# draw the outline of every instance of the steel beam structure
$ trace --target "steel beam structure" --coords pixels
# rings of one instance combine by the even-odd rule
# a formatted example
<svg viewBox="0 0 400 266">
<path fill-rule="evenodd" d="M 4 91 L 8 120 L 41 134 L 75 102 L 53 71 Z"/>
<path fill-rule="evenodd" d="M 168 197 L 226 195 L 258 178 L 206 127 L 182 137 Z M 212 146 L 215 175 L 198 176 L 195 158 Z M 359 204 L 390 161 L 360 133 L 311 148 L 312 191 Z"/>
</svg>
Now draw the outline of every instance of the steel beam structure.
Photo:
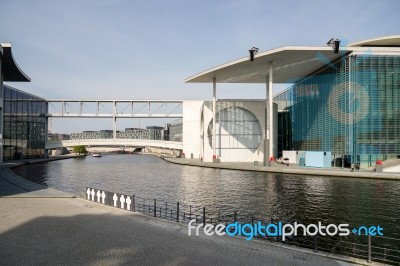
<svg viewBox="0 0 400 266">
<path fill-rule="evenodd" d="M 68 99 L 48 99 L 49 109 L 46 117 L 86 118 L 168 118 L 182 118 L 183 116 L 182 108 L 183 100 L 90 100 L 76 99 L 72 100 Z"/>
</svg>

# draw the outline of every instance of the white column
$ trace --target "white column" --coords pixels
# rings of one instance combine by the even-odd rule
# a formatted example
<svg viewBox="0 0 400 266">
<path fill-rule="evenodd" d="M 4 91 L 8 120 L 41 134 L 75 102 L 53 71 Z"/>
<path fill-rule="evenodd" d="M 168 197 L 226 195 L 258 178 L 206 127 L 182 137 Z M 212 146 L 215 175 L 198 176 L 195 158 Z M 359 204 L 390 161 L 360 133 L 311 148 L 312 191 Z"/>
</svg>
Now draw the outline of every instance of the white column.
<svg viewBox="0 0 400 266">
<path fill-rule="evenodd" d="M 265 115 L 264 124 L 265 128 L 264 151 L 264 166 L 267 166 L 269 161 L 269 149 L 267 148 L 269 145 L 269 128 L 268 130 L 269 120 L 268 116 L 269 112 L 268 113 L 269 107 L 268 108 L 269 99 L 269 82 L 268 84 L 269 78 L 270 77 L 266 76 L 266 89 L 265 108 L 265 112 L 264 110 Z"/>
<path fill-rule="evenodd" d="M 269 64 L 269 78 L 268 91 L 269 111 L 269 115 L 268 113 L 269 119 L 269 132 L 270 130 L 269 139 L 269 157 L 273 156 L 275 154 L 273 153 L 274 149 L 273 145 L 274 143 L 274 133 L 275 135 L 273 124 L 273 76 L 273 71 L 272 66 L 273 68 L 273 64 L 272 60 Z"/>
<path fill-rule="evenodd" d="M 216 155 L 216 78 L 213 78 L 213 130 L 212 135 L 213 133 L 212 140 L 213 156 Z"/>
</svg>

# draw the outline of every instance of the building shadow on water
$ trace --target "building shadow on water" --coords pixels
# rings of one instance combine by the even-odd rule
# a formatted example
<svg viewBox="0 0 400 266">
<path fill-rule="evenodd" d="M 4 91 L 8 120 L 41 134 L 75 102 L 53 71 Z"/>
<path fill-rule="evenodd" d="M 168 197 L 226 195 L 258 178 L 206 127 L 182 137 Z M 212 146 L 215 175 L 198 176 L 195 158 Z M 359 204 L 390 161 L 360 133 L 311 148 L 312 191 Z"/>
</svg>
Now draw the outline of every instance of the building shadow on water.
<svg viewBox="0 0 400 266">
<path fill-rule="evenodd" d="M 23 178 L 19 176 L 15 173 L 8 167 L 0 166 L 0 197 L 18 196 L 17 197 L 26 195 L 27 197 L 42 194 L 44 197 L 49 192 L 44 193 L 47 188 L 47 186 L 42 185 L 34 183 Z"/>
</svg>

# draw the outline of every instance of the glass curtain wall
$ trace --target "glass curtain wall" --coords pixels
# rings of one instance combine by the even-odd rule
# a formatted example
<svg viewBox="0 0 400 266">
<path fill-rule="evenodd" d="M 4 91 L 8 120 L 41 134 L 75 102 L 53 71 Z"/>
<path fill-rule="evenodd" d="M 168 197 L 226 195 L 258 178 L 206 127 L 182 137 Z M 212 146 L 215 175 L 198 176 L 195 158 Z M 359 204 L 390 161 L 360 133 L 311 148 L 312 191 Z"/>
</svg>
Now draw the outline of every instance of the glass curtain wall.
<svg viewBox="0 0 400 266">
<path fill-rule="evenodd" d="M 353 102 L 355 111 L 354 120 L 354 148 L 356 160 L 368 166 L 374 166 L 377 158 L 385 159 L 396 158 L 400 155 L 400 56 L 384 55 L 378 55 L 366 56 L 360 55 L 355 57 L 351 62 L 351 78 L 355 84 L 361 85 L 361 88 L 356 95 L 357 100 Z"/>
<path fill-rule="evenodd" d="M 41 158 L 45 157 L 46 118 L 47 106 L 45 99 L 26 93 L 5 85 L 4 87 L 4 116 L 3 121 L 4 125 L 3 134 L 3 160 L 18 160 L 28 158 Z"/>
<path fill-rule="evenodd" d="M 278 129 L 285 130 L 277 133 L 283 138 L 277 142 L 285 144 L 285 146 L 280 146 L 280 151 L 285 148 L 292 150 L 331 151 L 336 154 L 349 154 L 348 140 L 349 124 L 349 112 L 347 103 L 349 100 L 348 90 L 349 86 L 348 69 L 348 57 L 317 74 L 304 79 L 280 94 L 275 96 L 274 100 L 278 105 L 278 109 L 281 114 Z M 290 127 L 290 129 L 284 129 L 285 125 Z"/>
<path fill-rule="evenodd" d="M 397 157 L 400 153 L 400 57 L 396 56 L 376 55 L 351 55 L 341 59 L 315 74 L 300 81 L 274 98 L 280 112 L 279 121 L 279 151 L 288 150 L 331 151 L 335 158 L 343 158 L 346 164 L 359 161 L 363 167 L 373 166 L 377 158 Z"/>
</svg>

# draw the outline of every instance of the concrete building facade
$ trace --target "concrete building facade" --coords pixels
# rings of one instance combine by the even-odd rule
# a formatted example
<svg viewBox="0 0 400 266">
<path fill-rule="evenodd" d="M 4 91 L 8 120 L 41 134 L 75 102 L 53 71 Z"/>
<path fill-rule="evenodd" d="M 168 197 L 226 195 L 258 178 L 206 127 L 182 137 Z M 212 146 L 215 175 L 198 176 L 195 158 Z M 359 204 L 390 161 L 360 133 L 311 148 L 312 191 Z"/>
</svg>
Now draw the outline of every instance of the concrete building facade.
<svg viewBox="0 0 400 266">
<path fill-rule="evenodd" d="M 208 101 L 184 101 L 183 106 L 183 152 L 187 158 L 199 158 L 207 162 L 212 162 L 214 158 L 222 162 L 234 162 L 238 161 L 243 162 L 264 161 L 266 152 L 269 149 L 268 144 L 265 140 L 268 127 L 265 127 L 265 102 L 262 100 L 218 100 L 216 104 L 216 146 L 216 150 L 215 157 L 212 144 L 213 140 L 213 121 L 212 102 Z M 275 104 L 275 122 L 274 127 L 277 128 L 277 107 Z M 277 143 L 277 136 L 273 142 Z M 277 144 L 274 148 L 277 149 Z"/>
<path fill-rule="evenodd" d="M 182 119 L 178 119 L 169 124 L 168 122 L 167 126 L 168 136 L 168 140 L 182 142 L 183 134 L 182 136 L 183 130 L 183 121 Z"/>
</svg>

